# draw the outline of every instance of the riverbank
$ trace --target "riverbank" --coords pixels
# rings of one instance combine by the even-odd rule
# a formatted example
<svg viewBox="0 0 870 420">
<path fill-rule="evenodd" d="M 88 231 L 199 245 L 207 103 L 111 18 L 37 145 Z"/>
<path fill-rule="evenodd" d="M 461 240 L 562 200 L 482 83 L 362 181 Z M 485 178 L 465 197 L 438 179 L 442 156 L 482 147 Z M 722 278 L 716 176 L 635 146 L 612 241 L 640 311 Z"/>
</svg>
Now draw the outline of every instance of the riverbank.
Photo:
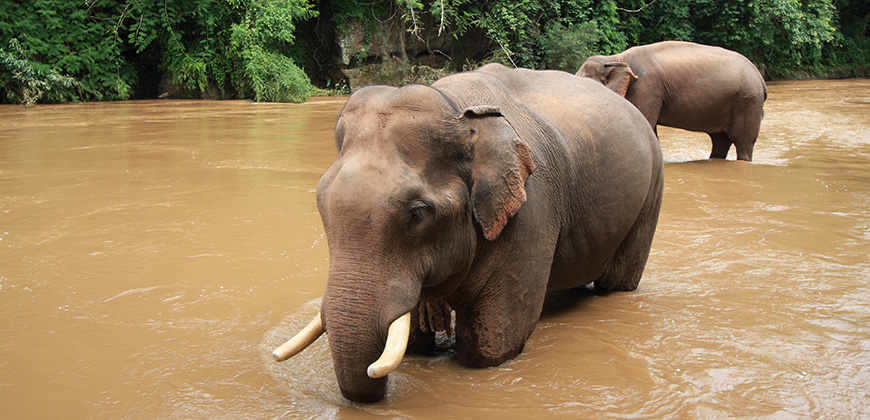
<svg viewBox="0 0 870 420">
<path fill-rule="evenodd" d="M 787 77 L 782 77 L 769 80 L 815 80 L 838 79 L 865 78 L 870 78 L 870 67 L 844 68 L 826 67 L 821 69 L 806 70 L 802 69 L 792 71 Z"/>
<path fill-rule="evenodd" d="M 429 84 L 442 77 L 458 72 L 451 69 L 447 66 L 440 68 L 409 62 L 404 63 L 398 60 L 389 60 L 384 63 L 376 64 L 345 70 L 348 77 L 348 83 L 340 89 L 332 90 L 336 94 L 349 93 L 367 85 L 374 85 L 379 84 L 397 86 L 414 83 Z M 870 66 L 853 68 L 824 67 L 811 69 L 798 69 L 794 70 L 784 77 L 766 78 L 768 81 L 787 80 L 815 80 L 865 78 L 870 78 Z M 489 62 L 471 63 L 466 62 L 463 71 L 473 70 L 486 64 Z M 502 63 L 509 66 L 511 63 Z"/>
<path fill-rule="evenodd" d="M 662 0 L 643 2 L 636 0 L 531 0 L 519 3 L 500 0 L 490 2 L 442 1 L 427 4 L 403 0 L 374 0 L 362 3 L 348 0 L 299 0 L 204 2 L 196 0 L 77 2 L 62 0 L 44 0 L 29 2 L 0 2 L 0 15 L 7 17 L 0 27 L 0 103 L 62 103 L 157 98 L 247 99 L 264 102 L 300 102 L 324 89 L 343 91 L 369 83 L 425 82 L 447 72 L 471 69 L 479 63 L 496 61 L 528 68 L 576 69 L 589 54 L 614 54 L 631 46 L 676 39 L 723 47 L 740 52 L 763 67 L 772 78 L 797 78 L 820 77 L 813 72 L 793 71 L 804 68 L 870 66 L 870 34 L 866 31 L 870 5 L 826 0 L 807 2 L 767 0 L 758 4 L 740 1 Z M 864 77 L 866 71 L 846 73 Z"/>
</svg>

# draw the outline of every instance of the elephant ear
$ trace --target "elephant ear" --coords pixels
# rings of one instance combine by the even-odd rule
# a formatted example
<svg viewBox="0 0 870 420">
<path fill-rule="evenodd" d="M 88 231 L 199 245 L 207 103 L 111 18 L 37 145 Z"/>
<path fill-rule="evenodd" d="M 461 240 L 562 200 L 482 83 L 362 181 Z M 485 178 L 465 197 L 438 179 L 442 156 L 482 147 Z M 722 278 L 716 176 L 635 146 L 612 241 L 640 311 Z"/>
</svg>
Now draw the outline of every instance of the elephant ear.
<svg viewBox="0 0 870 420">
<path fill-rule="evenodd" d="M 475 218 L 482 227 L 484 236 L 491 241 L 497 238 L 511 217 L 515 215 L 526 201 L 527 197 L 525 186 L 526 181 L 535 169 L 535 165 L 531 156 L 531 149 L 496 106 L 477 106 L 466 109 L 461 116 L 472 127 L 472 139 L 474 146 L 474 158 L 472 168 L 472 184 L 471 193 Z"/>
<path fill-rule="evenodd" d="M 605 70 L 605 78 L 607 87 L 621 96 L 625 98 L 629 86 L 632 82 L 638 79 L 638 77 L 632 70 L 628 63 L 624 62 L 611 62 L 604 64 Z"/>
</svg>

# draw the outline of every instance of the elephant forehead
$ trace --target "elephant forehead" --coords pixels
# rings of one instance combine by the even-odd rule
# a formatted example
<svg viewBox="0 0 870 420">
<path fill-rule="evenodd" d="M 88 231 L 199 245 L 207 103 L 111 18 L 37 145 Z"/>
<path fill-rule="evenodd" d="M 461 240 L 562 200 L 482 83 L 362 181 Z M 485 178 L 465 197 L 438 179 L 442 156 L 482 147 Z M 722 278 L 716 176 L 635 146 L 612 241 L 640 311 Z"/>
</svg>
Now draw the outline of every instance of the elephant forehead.
<svg viewBox="0 0 870 420">
<path fill-rule="evenodd" d="M 459 118 L 430 110 L 391 107 L 370 109 L 346 119 L 341 126 L 341 134 L 342 154 L 375 155 L 384 159 L 391 157 L 400 159 L 410 166 L 422 166 L 432 160 L 465 153 L 470 146 L 466 141 L 469 134 L 468 129 L 461 124 Z"/>
<path fill-rule="evenodd" d="M 403 178 L 408 177 L 411 172 L 407 165 L 393 153 L 372 153 L 365 150 L 356 153 L 349 154 L 342 158 L 340 167 L 335 180 L 355 187 L 357 183 L 367 183 L 373 180 L 388 182 L 395 182 Z"/>
<path fill-rule="evenodd" d="M 357 110 L 351 114 L 345 113 L 340 117 L 350 138 L 355 137 L 372 139 L 395 140 L 394 136 L 398 134 L 418 132 L 426 132 L 440 127 L 447 121 L 456 120 L 456 116 L 447 109 L 434 106 L 428 106 L 425 102 L 415 104 L 377 104 L 380 105 Z"/>
<path fill-rule="evenodd" d="M 405 191 L 419 185 L 420 181 L 419 176 L 406 164 L 395 156 L 372 153 L 356 153 L 343 158 L 331 169 L 333 173 L 332 180 L 328 186 L 328 200 L 327 205 L 336 211 L 343 212 L 347 211 L 358 212 L 365 208 L 381 208 L 398 206 L 404 199 Z"/>
<path fill-rule="evenodd" d="M 431 87 L 418 85 L 410 85 L 399 88 L 364 89 L 352 95 L 339 120 L 347 125 L 348 130 L 384 129 L 407 128 L 411 126 L 424 127 L 429 124 L 436 124 L 441 120 L 458 117 L 458 112 L 445 96 Z"/>
</svg>

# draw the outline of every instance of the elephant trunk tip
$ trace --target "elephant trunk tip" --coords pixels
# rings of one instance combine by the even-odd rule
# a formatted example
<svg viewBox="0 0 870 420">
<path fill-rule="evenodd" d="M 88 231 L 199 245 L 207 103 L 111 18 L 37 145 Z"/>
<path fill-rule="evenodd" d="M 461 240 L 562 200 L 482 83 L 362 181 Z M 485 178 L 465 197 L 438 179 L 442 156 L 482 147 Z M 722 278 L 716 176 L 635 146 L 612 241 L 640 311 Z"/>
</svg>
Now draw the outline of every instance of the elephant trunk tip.
<svg viewBox="0 0 870 420">
<path fill-rule="evenodd" d="M 348 400 L 358 403 L 363 403 L 367 404 L 376 403 L 383 400 L 386 396 L 386 379 L 379 379 L 377 383 L 360 391 L 351 390 L 340 387 L 342 396 Z"/>
</svg>

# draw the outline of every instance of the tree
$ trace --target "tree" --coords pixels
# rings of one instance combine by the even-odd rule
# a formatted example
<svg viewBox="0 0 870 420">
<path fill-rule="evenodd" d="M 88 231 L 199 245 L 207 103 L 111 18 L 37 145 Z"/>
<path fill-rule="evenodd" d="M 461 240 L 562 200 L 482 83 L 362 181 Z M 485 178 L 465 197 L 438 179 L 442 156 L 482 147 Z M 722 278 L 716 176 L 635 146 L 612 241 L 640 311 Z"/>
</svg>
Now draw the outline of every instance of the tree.
<svg viewBox="0 0 870 420">
<path fill-rule="evenodd" d="M 61 75 L 44 66 L 40 66 L 39 63 L 33 63 L 25 59 L 18 40 L 13 38 L 9 43 L 9 52 L 0 47 L 0 62 L 10 73 L 14 83 L 10 83 L 11 88 L 7 93 L 7 97 L 10 101 L 23 103 L 28 106 L 32 106 L 45 97 L 54 101 L 61 101 L 66 97 L 72 97 L 78 84 L 73 78 Z"/>
</svg>

